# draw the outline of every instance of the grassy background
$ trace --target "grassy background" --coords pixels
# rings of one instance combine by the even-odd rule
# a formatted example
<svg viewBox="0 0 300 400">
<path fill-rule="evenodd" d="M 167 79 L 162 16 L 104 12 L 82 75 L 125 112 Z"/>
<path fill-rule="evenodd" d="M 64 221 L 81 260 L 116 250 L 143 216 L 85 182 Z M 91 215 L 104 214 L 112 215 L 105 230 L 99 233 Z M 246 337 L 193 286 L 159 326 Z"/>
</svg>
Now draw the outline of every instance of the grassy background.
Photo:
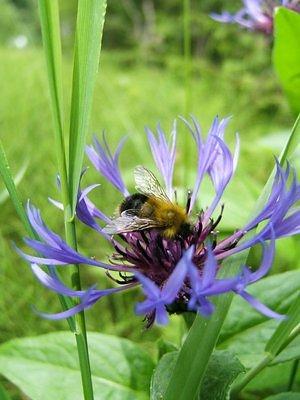
<svg viewBox="0 0 300 400">
<path fill-rule="evenodd" d="M 270 65 L 269 45 L 264 38 L 246 33 L 240 34 L 239 43 L 245 46 L 236 48 L 232 33 L 238 28 L 229 27 L 229 36 L 223 44 L 224 27 L 209 21 L 210 43 L 215 39 L 216 49 L 209 45 L 206 53 L 193 55 L 191 70 L 190 112 L 197 117 L 206 132 L 214 116 L 234 116 L 227 131 L 229 140 L 233 142 L 234 132 L 239 130 L 242 148 L 237 176 L 226 201 L 225 215 L 223 229 L 230 231 L 239 225 L 251 207 L 273 164 L 273 154 L 277 154 L 292 125 L 294 117 L 289 110 Z M 147 147 L 144 132 L 144 125 L 154 128 L 159 121 L 168 133 L 175 117 L 185 114 L 184 69 L 180 49 L 176 52 L 171 44 L 162 51 L 153 52 L 133 46 L 114 48 L 106 38 L 101 60 L 101 66 L 96 88 L 89 138 L 90 143 L 93 132 L 100 135 L 104 128 L 113 148 L 123 135 L 128 135 L 128 140 L 121 158 L 121 165 L 128 186 L 133 187 L 132 170 L 135 165 L 142 163 L 151 169 L 153 162 Z M 1 96 L 0 101 L 0 132 L 13 171 L 17 172 L 24 162 L 29 161 L 25 176 L 19 186 L 24 201 L 29 198 L 40 208 L 45 219 L 56 232 L 63 234 L 63 222 L 61 214 L 47 202 L 47 196 L 58 198 L 55 181 L 57 172 L 46 73 L 42 50 L 34 41 L 23 49 L 17 49 L 3 38 L 0 53 Z M 11 245 L 13 241 L 22 246 L 21 238 L 25 233 L 8 199 L 0 208 L 0 290 L 1 296 L 0 327 L 0 343 L 15 337 L 39 334 L 68 327 L 65 321 L 49 322 L 41 319 L 32 312 L 31 305 L 35 304 L 39 309 L 54 312 L 60 309 L 56 296 L 45 291 L 35 280 L 25 262 L 16 255 Z M 161 337 L 161 330 L 155 327 L 150 331 L 144 331 L 141 319 L 133 314 L 133 305 L 140 296 L 138 290 L 103 300 L 87 313 L 88 329 L 127 337 L 143 342 L 146 347 L 153 348 L 153 341 Z M 85 184 L 99 182 L 103 185 L 92 194 L 94 202 L 108 214 L 112 213 L 122 198 L 91 167 L 85 179 Z M 78 225 L 78 240 L 80 248 L 86 255 L 106 259 L 110 252 L 99 236 L 82 225 Z M 294 239 L 287 239 L 278 244 L 278 250 L 274 271 L 281 271 L 299 267 L 299 256 Z M 101 271 L 83 266 L 82 273 L 85 286 L 97 282 L 100 288 L 110 284 Z M 177 342 L 183 329 L 179 317 L 173 317 L 172 322 L 164 331 L 164 337 Z M 69 93 L 71 77 L 71 56 L 67 50 L 64 60 L 65 92 Z M 179 123 L 179 135 L 178 158 L 180 163 L 181 145 L 186 140 L 187 130 Z M 184 186 L 190 187 L 193 176 L 192 168 L 188 180 Z M 108 33 L 113 28 L 108 15 Z M 177 177 L 182 169 L 177 163 Z M 91 165 L 86 158 L 85 165 Z"/>
</svg>

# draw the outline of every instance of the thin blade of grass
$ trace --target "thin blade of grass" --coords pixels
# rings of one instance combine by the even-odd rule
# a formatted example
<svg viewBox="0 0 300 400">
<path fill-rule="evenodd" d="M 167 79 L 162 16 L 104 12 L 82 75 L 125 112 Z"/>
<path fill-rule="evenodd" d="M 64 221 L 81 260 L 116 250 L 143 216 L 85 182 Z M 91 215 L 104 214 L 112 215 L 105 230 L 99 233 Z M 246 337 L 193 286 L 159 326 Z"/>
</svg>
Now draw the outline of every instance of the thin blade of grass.
<svg viewBox="0 0 300 400">
<path fill-rule="evenodd" d="M 0 174 L 3 180 L 13 205 L 29 237 L 39 240 L 38 236 L 32 228 L 30 224 L 22 202 L 13 179 L 13 178 L 3 146 L 0 139 Z M 63 309 L 66 310 L 74 305 L 70 298 L 59 295 L 59 299 L 61 303 Z M 68 323 L 72 331 L 75 331 L 74 317 L 68 318 Z"/>
<path fill-rule="evenodd" d="M 106 0 L 79 0 L 78 4 L 77 23 L 75 43 L 72 92 L 70 124 L 69 151 L 69 183 L 71 202 L 72 216 L 74 215 L 83 160 L 86 137 L 88 129 L 91 111 L 94 88 L 99 64 L 103 27 L 105 18 L 106 4 Z"/>
<path fill-rule="evenodd" d="M 214 349 L 224 321 L 229 310 L 233 295 L 229 294 L 219 296 L 215 303 L 216 309 L 210 320 L 199 315 L 196 318 L 180 351 L 177 361 L 166 392 L 165 400 L 172 400 L 175 398 L 179 400 L 194 399 L 199 392 L 204 374 L 206 370 L 209 359 Z M 279 158 L 281 165 L 285 163 L 286 159 L 291 155 L 299 144 L 298 135 L 300 133 L 298 129 L 300 118 L 298 117 L 293 127 L 286 144 Z M 237 272 L 240 266 L 245 263 L 249 254 L 249 249 L 231 259 L 225 261 L 222 267 L 222 277 L 227 277 Z M 269 192 L 274 174 L 273 169 L 262 191 L 261 195 L 257 201 L 255 208 L 252 212 L 260 208 Z"/>
<path fill-rule="evenodd" d="M 14 177 L 13 180 L 16 187 L 20 183 L 24 176 L 28 166 L 28 160 L 26 160 L 23 164 L 22 166 Z M 4 203 L 9 196 L 7 189 L 4 189 L 0 194 L 0 204 Z"/>
<path fill-rule="evenodd" d="M 70 209 L 70 198 L 68 190 L 66 160 L 64 138 L 63 86 L 62 85 L 62 55 L 60 34 L 59 13 L 58 0 L 39 0 L 39 4 L 40 18 L 43 42 L 43 46 L 47 67 L 50 96 L 50 100 L 54 126 L 55 142 L 59 173 L 61 180 L 61 187 L 65 213 Z"/>
<path fill-rule="evenodd" d="M 27 215 L 25 211 L 21 200 L 17 191 L 11 171 L 8 162 L 3 145 L 0 139 L 0 174 L 3 180 L 12 202 L 17 214 L 22 222 L 24 226 L 27 233 L 32 237 L 35 237 L 34 232 L 29 222 Z"/>
</svg>

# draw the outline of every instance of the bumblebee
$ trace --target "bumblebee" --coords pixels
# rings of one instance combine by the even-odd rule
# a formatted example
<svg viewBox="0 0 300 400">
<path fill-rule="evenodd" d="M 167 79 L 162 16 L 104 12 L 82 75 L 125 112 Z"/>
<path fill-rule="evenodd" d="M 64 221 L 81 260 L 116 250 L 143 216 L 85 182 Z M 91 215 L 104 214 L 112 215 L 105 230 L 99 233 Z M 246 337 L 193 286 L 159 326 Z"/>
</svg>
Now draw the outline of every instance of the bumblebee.
<svg viewBox="0 0 300 400">
<path fill-rule="evenodd" d="M 137 166 L 134 171 L 134 175 L 137 193 L 126 197 L 119 207 L 119 215 L 109 224 L 104 228 L 104 232 L 111 234 L 118 234 L 127 232 L 131 232 L 153 228 L 161 229 L 163 237 L 170 239 L 176 236 L 186 236 L 191 230 L 191 225 L 188 220 L 189 197 L 186 208 L 181 207 L 171 201 L 152 172 L 142 166 Z"/>
</svg>

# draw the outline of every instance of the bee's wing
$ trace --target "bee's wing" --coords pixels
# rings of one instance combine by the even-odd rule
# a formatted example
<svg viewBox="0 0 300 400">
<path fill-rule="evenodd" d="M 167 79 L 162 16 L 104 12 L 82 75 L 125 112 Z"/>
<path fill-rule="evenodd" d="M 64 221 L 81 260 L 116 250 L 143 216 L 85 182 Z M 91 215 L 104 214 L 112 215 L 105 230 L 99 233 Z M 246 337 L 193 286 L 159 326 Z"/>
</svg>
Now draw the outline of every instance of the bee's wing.
<svg viewBox="0 0 300 400">
<path fill-rule="evenodd" d="M 134 171 L 134 176 L 136 184 L 136 190 L 141 193 L 145 195 L 150 197 L 152 196 L 166 202 L 171 202 L 171 201 L 152 172 L 142 166 L 137 166 Z"/>
<path fill-rule="evenodd" d="M 153 220 L 146 218 L 140 218 L 127 212 L 131 210 L 126 210 L 118 217 L 112 220 L 112 222 L 108 224 L 103 228 L 103 232 L 110 234 L 116 234 L 136 231 L 150 228 L 161 227 L 161 224 Z"/>
</svg>

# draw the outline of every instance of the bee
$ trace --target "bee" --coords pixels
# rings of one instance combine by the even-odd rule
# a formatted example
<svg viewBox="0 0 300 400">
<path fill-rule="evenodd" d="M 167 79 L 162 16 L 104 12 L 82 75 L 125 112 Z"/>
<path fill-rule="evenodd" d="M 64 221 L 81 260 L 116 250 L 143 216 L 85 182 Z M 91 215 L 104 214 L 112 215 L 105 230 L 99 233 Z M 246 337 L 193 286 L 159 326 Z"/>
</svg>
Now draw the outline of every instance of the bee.
<svg viewBox="0 0 300 400">
<path fill-rule="evenodd" d="M 138 231 L 153 228 L 161 229 L 163 237 L 170 239 L 178 235 L 183 237 L 191 232 L 191 225 L 188 219 L 188 212 L 190 197 L 188 199 L 186 208 L 181 207 L 171 201 L 152 172 L 142 166 L 137 166 L 134 171 L 134 175 L 137 192 L 125 198 L 119 207 L 119 215 L 115 218 L 104 228 L 104 232 L 110 234 L 117 234 Z"/>
</svg>

